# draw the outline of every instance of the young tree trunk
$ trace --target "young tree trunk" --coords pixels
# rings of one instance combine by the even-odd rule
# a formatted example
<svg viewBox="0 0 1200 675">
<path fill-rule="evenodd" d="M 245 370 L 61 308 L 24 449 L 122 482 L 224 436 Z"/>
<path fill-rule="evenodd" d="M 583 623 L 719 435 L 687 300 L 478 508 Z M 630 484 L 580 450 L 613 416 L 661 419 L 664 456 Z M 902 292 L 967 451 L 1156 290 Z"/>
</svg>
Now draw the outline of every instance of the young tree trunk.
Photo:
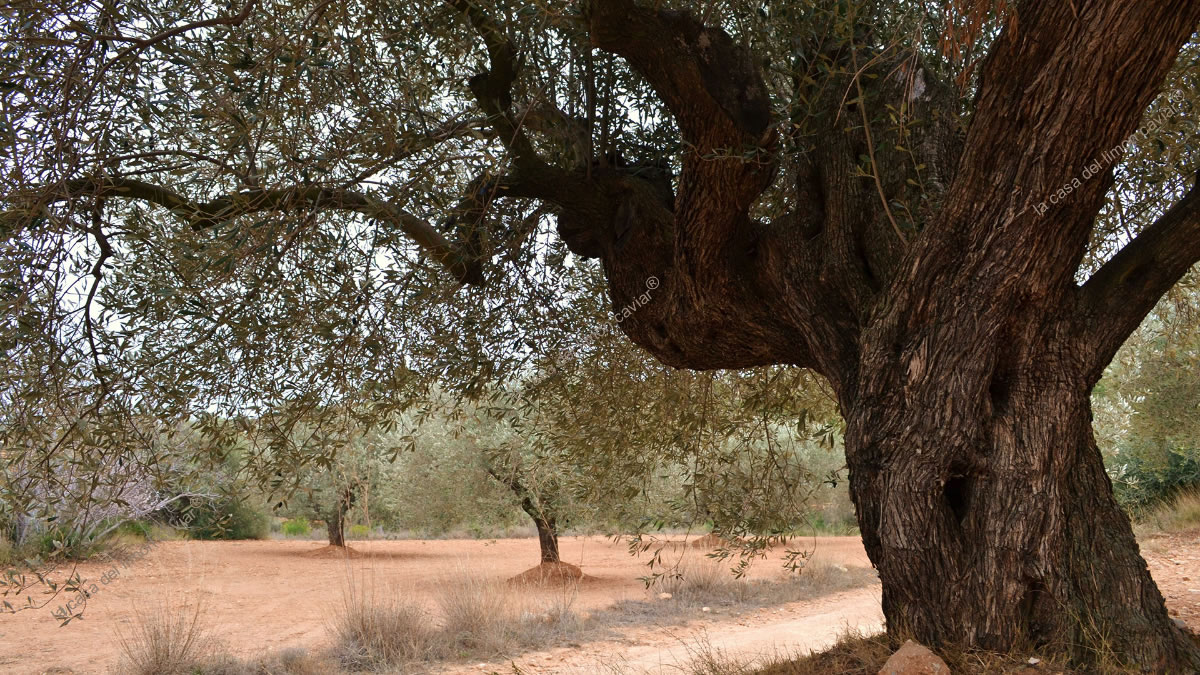
<svg viewBox="0 0 1200 675">
<path fill-rule="evenodd" d="M 558 540 L 557 518 L 540 499 L 535 501 L 535 497 L 513 472 L 502 473 L 489 466 L 486 470 L 494 479 L 508 487 L 520 499 L 520 508 L 532 518 L 538 533 L 541 559 L 541 563 L 556 563 L 561 561 L 559 553 Z"/>
<path fill-rule="evenodd" d="M 329 542 L 330 546 L 345 547 L 344 529 L 345 507 L 341 499 L 338 499 L 335 506 L 332 514 L 328 517 L 326 522 Z"/>
<path fill-rule="evenodd" d="M 341 490 L 336 499 L 331 516 L 327 520 L 327 528 L 330 546 L 345 547 L 344 526 L 346 515 L 356 500 L 356 494 L 355 487 L 348 487 Z"/>
<path fill-rule="evenodd" d="M 931 645 L 960 644 L 1002 651 L 1045 648 L 1071 654 L 1079 663 L 1094 664 L 1108 658 L 1151 672 L 1200 673 L 1197 645 L 1170 621 L 1162 598 L 1141 556 L 1127 517 L 1117 503 L 1092 432 L 1088 377 L 1069 352 L 1049 339 L 1035 355 L 1012 356 L 989 369 L 987 358 L 948 358 L 945 365 L 928 363 L 930 351 L 906 350 L 902 368 L 868 360 L 859 401 L 847 413 L 846 444 L 852 494 L 868 555 L 881 574 L 884 610 L 889 633 Z M 972 369 L 965 361 L 978 361 L 986 365 Z"/>
<path fill-rule="evenodd" d="M 533 519 L 538 533 L 541 557 L 541 563 L 557 563 L 561 561 L 559 551 L 556 523 L 554 518 L 545 516 L 538 513 L 528 513 Z"/>
</svg>

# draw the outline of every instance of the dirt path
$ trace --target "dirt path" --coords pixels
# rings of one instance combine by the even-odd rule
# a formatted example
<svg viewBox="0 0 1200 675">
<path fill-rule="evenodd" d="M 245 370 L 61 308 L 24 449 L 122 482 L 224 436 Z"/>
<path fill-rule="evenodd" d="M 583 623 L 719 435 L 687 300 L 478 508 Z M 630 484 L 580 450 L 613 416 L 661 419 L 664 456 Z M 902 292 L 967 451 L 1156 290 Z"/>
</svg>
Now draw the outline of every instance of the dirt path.
<svg viewBox="0 0 1200 675">
<path fill-rule="evenodd" d="M 1200 530 L 1187 533 L 1153 536 L 1141 540 L 1142 553 L 1155 580 L 1164 597 L 1170 614 L 1186 623 L 1193 631 L 1200 633 Z"/>
<path fill-rule="evenodd" d="M 449 666 L 435 671 L 447 675 L 510 672 L 513 663 L 524 672 L 546 675 L 590 675 L 596 673 L 640 673 L 681 675 L 682 667 L 704 650 L 739 659 L 751 659 L 763 656 L 805 653 L 832 645 L 845 630 L 850 629 L 869 634 L 882 630 L 879 585 L 836 594 L 808 602 L 793 603 L 774 608 L 761 609 L 735 618 L 696 621 L 684 626 L 644 626 L 624 631 L 621 638 L 523 655 L 507 662 Z"/>
</svg>

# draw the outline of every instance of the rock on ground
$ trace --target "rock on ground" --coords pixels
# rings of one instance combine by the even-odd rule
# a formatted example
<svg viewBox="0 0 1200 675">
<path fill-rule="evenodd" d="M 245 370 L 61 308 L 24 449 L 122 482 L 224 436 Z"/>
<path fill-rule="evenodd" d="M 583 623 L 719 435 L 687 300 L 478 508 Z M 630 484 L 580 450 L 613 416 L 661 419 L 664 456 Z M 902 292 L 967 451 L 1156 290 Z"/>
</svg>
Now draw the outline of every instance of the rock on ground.
<svg viewBox="0 0 1200 675">
<path fill-rule="evenodd" d="M 908 639 L 885 663 L 877 675 L 950 675 L 950 670 L 948 666 L 942 659 L 927 648 Z"/>
</svg>

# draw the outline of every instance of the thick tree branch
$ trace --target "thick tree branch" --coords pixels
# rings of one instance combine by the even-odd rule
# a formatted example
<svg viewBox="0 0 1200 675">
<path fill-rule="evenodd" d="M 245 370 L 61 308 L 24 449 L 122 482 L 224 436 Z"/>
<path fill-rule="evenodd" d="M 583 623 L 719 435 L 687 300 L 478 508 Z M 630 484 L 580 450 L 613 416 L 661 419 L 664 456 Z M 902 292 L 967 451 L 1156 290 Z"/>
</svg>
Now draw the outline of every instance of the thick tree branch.
<svg viewBox="0 0 1200 675">
<path fill-rule="evenodd" d="M 940 211 L 912 242 L 878 302 L 863 343 L 888 346 L 863 357 L 875 366 L 891 360 L 924 363 L 924 343 L 970 345 L 938 356 L 936 368 L 968 386 L 983 382 L 1018 357 L 1006 352 L 1015 344 L 1032 345 L 1013 336 L 1046 335 L 1070 329 L 1077 291 L 1075 276 L 1111 180 L 1111 170 L 1086 179 L 1083 171 L 1132 135 L 1182 47 L 1200 22 L 1200 3 L 1184 0 L 1159 0 L 1131 3 L 1120 0 L 1076 0 L 1076 12 L 1066 3 L 1023 2 L 993 46 L 983 70 L 976 105 L 957 172 Z M 957 400 L 976 401 L 987 393 L 973 390 Z M 995 374 L 999 380 L 1027 377 L 1029 373 Z M 859 390 L 875 389 L 875 383 L 859 383 Z M 973 414 L 965 408 L 954 415 Z"/>
<path fill-rule="evenodd" d="M 593 43 L 623 57 L 652 84 L 680 121 L 687 147 L 678 195 L 672 194 L 671 185 L 613 167 L 582 166 L 573 171 L 519 159 L 496 187 L 495 196 L 541 199 L 558 206 L 558 232 L 575 253 L 603 260 L 614 310 L 627 334 L 667 364 L 700 368 L 741 367 L 771 363 L 812 364 L 807 330 L 798 334 L 793 321 L 807 322 L 813 315 L 804 307 L 786 316 L 770 311 L 771 299 L 788 283 L 781 271 L 794 251 L 748 217 L 748 208 L 770 181 L 775 165 L 762 146 L 773 139 L 765 86 L 750 55 L 719 29 L 709 29 L 685 13 L 652 11 L 622 0 L 592 2 L 586 7 Z M 811 332 L 833 333 L 821 321 Z M 495 32 L 484 28 L 484 40 Z"/>
<path fill-rule="evenodd" d="M 662 11 L 637 5 L 631 0 L 593 0 L 585 5 L 593 43 L 626 59 L 632 67 L 645 77 L 677 119 L 685 138 L 698 141 L 717 131 L 721 137 L 708 139 L 732 149 L 747 144 L 763 143 L 771 121 L 769 100 L 765 83 L 749 52 L 737 44 L 721 29 L 706 26 L 686 12 Z"/>
<path fill-rule="evenodd" d="M 92 227 L 87 231 L 95 238 L 99 250 L 99 254 L 92 268 L 91 273 L 93 280 L 89 288 L 83 308 L 84 320 L 84 330 L 90 349 L 96 377 L 100 385 L 102 395 L 107 396 L 109 388 L 100 360 L 100 356 L 94 333 L 94 327 L 91 313 L 94 300 L 103 279 L 103 265 L 113 256 L 113 249 L 102 227 L 104 203 L 102 199 L 98 199 L 94 209 Z"/>
<path fill-rule="evenodd" d="M 1080 181 L 1081 171 L 1131 135 L 1161 86 L 1168 69 L 1200 20 L 1200 4 L 1189 0 L 1157 0 L 1133 3 L 1120 0 L 1079 0 L 1073 3 L 1022 2 L 991 50 L 982 74 L 976 106 L 959 168 L 939 218 L 924 230 L 909 262 L 936 259 L 935 249 L 966 246 L 979 252 L 979 258 L 998 262 L 984 279 L 958 268 L 941 272 L 991 289 L 990 296 L 1016 302 L 1065 293 L 1074 286 L 1074 274 L 1110 182 L 1107 175 Z M 1072 187 L 1071 195 L 1043 210 L 1034 208 L 1066 185 Z M 949 292 L 963 292 L 940 279 Z"/>
<path fill-rule="evenodd" d="M 102 34 L 95 34 L 93 38 L 110 41 L 127 42 L 132 45 L 119 53 L 113 60 L 122 58 L 139 49 L 144 49 L 190 31 L 209 27 L 224 26 L 234 27 L 239 25 L 247 19 L 257 4 L 257 0 L 249 0 L 237 15 L 223 15 L 208 19 L 188 23 L 142 38 L 130 37 L 122 35 Z"/>
<path fill-rule="evenodd" d="M 623 322 L 622 329 L 668 364 L 708 368 L 809 362 L 811 349 L 782 316 L 769 312 L 767 298 L 782 289 L 767 277 L 789 258 L 748 216 L 748 208 L 774 176 L 774 160 L 763 148 L 774 139 L 765 84 L 751 56 L 720 29 L 709 29 L 686 13 L 643 9 L 626 0 L 603 0 L 586 6 L 593 44 L 622 56 L 651 83 L 680 123 L 686 147 L 678 197 L 654 181 L 622 172 L 621 168 L 585 166 L 572 172 L 552 166 L 537 157 L 512 113 L 510 89 L 520 65 L 514 48 L 496 25 L 470 0 L 452 0 L 451 5 L 463 12 L 488 49 L 490 68 L 471 79 L 472 92 L 513 155 L 513 167 L 479 198 L 469 195 L 466 212 L 494 197 L 521 197 L 545 200 L 559 207 L 559 232 L 574 252 L 604 260 L 614 309 Z"/>
<path fill-rule="evenodd" d="M 1089 278 L 1081 288 L 1079 313 L 1085 342 L 1088 346 L 1091 358 L 1089 369 L 1097 378 L 1122 344 L 1153 308 L 1161 297 L 1200 260 L 1200 180 L 1184 197 L 1125 246 Z"/>
<path fill-rule="evenodd" d="M 187 221 L 194 230 L 202 230 L 244 215 L 266 211 L 329 210 L 352 211 L 393 224 L 398 227 L 428 255 L 463 283 L 482 284 L 483 279 L 479 261 L 468 259 L 428 222 L 388 203 L 354 191 L 315 186 L 247 190 L 199 203 L 165 187 L 130 178 L 97 178 L 66 181 L 44 191 L 35 201 L 42 204 L 67 201 L 83 196 L 140 200 L 161 206 Z M 18 212 L 0 213 L 0 221 L 14 221 L 23 215 Z"/>
<path fill-rule="evenodd" d="M 621 56 L 648 81 L 677 120 L 687 147 L 679 183 L 678 252 L 683 271 L 690 276 L 725 276 L 716 270 L 727 253 L 725 249 L 740 231 L 744 234 L 747 210 L 774 176 L 774 159 L 765 151 L 774 139 L 767 88 L 751 54 L 718 28 L 708 27 L 686 12 L 660 11 L 636 5 L 632 0 L 594 0 L 584 5 L 593 44 Z"/>
<path fill-rule="evenodd" d="M 535 501 L 533 495 L 520 481 L 515 472 L 510 472 L 508 476 L 503 476 L 489 463 L 485 463 L 485 470 L 491 477 L 512 491 L 521 501 L 521 509 L 536 520 L 545 518 L 541 508 Z"/>
<path fill-rule="evenodd" d="M 368 167 L 354 177 L 343 183 L 347 187 L 361 183 L 372 176 L 413 156 L 430 149 L 445 141 L 477 133 L 487 120 L 483 118 L 456 118 L 447 121 L 420 136 L 406 141 L 397 147 L 384 159 Z"/>
</svg>

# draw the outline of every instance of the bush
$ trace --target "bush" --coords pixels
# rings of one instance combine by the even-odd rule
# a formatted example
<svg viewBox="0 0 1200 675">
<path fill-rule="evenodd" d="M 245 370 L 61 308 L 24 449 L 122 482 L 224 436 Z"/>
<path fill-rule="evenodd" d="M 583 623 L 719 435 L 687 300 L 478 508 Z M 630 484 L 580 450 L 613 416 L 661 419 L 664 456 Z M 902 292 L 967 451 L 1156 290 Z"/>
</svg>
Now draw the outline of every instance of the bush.
<svg viewBox="0 0 1200 675">
<path fill-rule="evenodd" d="M 73 560 L 85 560 L 94 550 L 94 542 L 88 541 L 78 529 L 61 526 L 53 526 L 44 531 L 35 541 L 34 550 L 35 555 L 47 558 L 63 558 Z"/>
<path fill-rule="evenodd" d="M 370 535 L 370 529 L 365 525 L 358 524 L 350 526 L 348 530 L 348 538 L 352 539 L 361 540 L 369 539 Z"/>
<path fill-rule="evenodd" d="M 143 521 L 134 520 L 124 522 L 115 530 L 115 534 L 139 537 L 145 540 L 153 538 L 153 524 Z"/>
<path fill-rule="evenodd" d="M 858 534 L 858 524 L 852 511 L 848 517 L 841 515 L 832 515 L 817 511 L 811 515 L 807 524 L 811 531 L 818 535 L 841 536 L 846 536 Z"/>
<path fill-rule="evenodd" d="M 149 532 L 146 539 L 157 542 L 162 541 L 172 541 L 186 538 L 186 530 L 163 524 L 157 523 L 152 523 L 149 527 Z"/>
<path fill-rule="evenodd" d="M 1109 458 L 1109 473 L 1113 480 L 1115 496 L 1126 508 L 1136 512 L 1167 502 L 1183 491 L 1200 486 L 1200 453 L 1193 449 L 1135 446 Z"/>
<path fill-rule="evenodd" d="M 285 521 L 282 525 L 282 533 L 286 536 L 308 536 L 311 532 L 311 527 L 309 521 L 305 518 L 295 518 Z"/>
<path fill-rule="evenodd" d="M 210 540 L 264 539 L 268 537 L 270 527 L 268 514 L 261 509 L 257 509 L 232 497 L 223 497 L 208 504 L 196 506 L 189 532 L 196 538 Z"/>
</svg>

